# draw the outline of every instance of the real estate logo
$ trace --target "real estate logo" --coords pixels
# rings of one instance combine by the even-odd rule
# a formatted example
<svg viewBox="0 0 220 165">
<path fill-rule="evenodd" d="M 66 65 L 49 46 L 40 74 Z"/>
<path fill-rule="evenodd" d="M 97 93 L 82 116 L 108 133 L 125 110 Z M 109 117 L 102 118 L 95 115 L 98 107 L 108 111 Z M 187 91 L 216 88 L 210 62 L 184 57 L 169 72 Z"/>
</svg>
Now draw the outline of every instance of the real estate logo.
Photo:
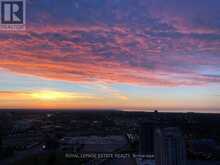
<svg viewBox="0 0 220 165">
<path fill-rule="evenodd" d="M 0 0 L 0 30 L 25 30 L 26 18 L 26 1 L 24 0 Z"/>
</svg>

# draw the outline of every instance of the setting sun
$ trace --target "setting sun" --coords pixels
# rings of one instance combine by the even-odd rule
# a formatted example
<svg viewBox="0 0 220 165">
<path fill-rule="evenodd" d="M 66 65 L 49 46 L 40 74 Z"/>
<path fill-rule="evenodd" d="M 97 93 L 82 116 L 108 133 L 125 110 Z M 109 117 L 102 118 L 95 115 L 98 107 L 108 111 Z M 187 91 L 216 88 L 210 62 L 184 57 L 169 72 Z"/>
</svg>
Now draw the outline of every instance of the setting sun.
<svg viewBox="0 0 220 165">
<path fill-rule="evenodd" d="M 48 101 L 53 101 L 67 98 L 71 98 L 71 95 L 68 93 L 63 92 L 51 91 L 38 91 L 40 92 L 35 92 L 31 93 L 31 97 L 34 99 L 44 100 L 46 101 L 50 100 Z"/>
</svg>

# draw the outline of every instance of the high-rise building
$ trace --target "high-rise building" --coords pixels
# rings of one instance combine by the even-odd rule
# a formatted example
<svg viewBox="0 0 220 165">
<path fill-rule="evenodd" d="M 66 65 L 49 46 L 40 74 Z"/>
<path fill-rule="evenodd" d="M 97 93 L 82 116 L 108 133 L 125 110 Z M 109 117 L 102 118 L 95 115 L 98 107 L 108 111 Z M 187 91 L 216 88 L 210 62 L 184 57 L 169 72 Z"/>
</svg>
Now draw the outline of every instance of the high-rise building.
<svg viewBox="0 0 220 165">
<path fill-rule="evenodd" d="M 186 165 L 186 153 L 185 148 L 184 139 L 181 132 L 178 128 L 174 127 L 171 127 L 167 128 L 159 128 L 155 130 L 154 141 L 155 139 L 155 159 L 156 165 Z"/>
<path fill-rule="evenodd" d="M 149 122 L 150 123 L 142 123 L 140 129 L 140 136 L 139 149 L 139 153 L 143 155 L 149 155 L 147 156 L 152 157 L 154 154 L 154 124 L 153 124 Z"/>
</svg>

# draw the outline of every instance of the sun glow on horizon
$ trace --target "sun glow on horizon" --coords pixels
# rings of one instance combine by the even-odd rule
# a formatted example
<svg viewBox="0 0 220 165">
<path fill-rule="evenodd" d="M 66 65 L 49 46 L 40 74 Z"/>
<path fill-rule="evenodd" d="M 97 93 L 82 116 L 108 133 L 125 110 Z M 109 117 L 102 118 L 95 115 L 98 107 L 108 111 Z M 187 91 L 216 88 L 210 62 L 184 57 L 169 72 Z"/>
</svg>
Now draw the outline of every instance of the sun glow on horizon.
<svg viewBox="0 0 220 165">
<path fill-rule="evenodd" d="M 73 95 L 70 94 L 66 92 L 49 91 L 48 91 L 41 91 L 37 92 L 34 92 L 29 95 L 34 99 L 36 99 L 48 101 L 54 101 L 63 99 L 72 98 L 73 98 Z"/>
</svg>

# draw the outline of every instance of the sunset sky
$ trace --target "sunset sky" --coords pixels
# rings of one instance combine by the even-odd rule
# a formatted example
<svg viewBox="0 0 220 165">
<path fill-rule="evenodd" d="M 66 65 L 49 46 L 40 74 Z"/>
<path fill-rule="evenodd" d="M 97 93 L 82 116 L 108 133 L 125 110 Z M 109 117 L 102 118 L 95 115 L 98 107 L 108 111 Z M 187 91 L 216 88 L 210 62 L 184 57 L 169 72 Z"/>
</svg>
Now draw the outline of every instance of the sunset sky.
<svg viewBox="0 0 220 165">
<path fill-rule="evenodd" d="M 27 0 L 27 15 L 26 31 L 0 31 L 0 109 L 21 108 L 29 109 L 33 108 L 40 109 L 105 109 L 150 110 L 173 111 L 220 112 L 220 0 L 214 0 L 83 0 Z"/>
</svg>

